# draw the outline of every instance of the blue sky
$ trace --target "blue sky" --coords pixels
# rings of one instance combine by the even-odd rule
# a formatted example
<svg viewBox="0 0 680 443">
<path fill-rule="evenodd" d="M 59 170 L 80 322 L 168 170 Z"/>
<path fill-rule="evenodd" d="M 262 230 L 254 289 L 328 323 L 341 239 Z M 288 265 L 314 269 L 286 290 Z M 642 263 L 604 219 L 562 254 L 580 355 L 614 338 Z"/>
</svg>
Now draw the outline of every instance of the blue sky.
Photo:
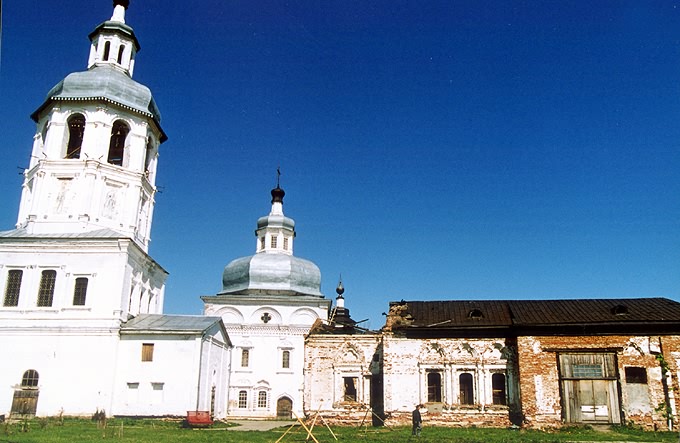
<svg viewBox="0 0 680 443">
<path fill-rule="evenodd" d="M 169 0 L 132 0 L 126 17 L 141 42 L 134 78 L 153 90 L 169 140 L 162 146 L 150 254 L 170 272 L 166 293 L 166 313 L 198 314 L 203 307 L 199 297 L 219 292 L 223 267 L 234 258 L 255 253 L 255 220 L 269 211 L 270 189 L 276 185 L 276 168 L 281 165 L 285 213 L 297 222 L 296 255 L 315 261 L 322 271 L 322 291 L 331 299 L 341 273 L 352 317 L 378 329 L 390 300 L 661 297 L 680 298 L 680 1 L 390 1 L 208 0 L 200 3 Z M 16 221 L 22 170 L 28 163 L 34 127 L 28 115 L 38 107 L 49 89 L 71 71 L 85 70 L 89 48 L 88 33 L 112 14 L 110 1 L 20 1 L 4 1 L 0 74 L 0 196 L 0 229 L 11 229 Z"/>
</svg>

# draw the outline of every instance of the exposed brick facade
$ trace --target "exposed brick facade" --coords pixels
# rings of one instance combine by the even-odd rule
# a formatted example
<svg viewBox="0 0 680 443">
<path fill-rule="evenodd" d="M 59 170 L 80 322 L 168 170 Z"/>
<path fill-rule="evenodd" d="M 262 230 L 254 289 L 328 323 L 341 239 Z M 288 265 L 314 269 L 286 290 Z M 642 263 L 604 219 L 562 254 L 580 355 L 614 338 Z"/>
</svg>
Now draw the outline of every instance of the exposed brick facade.
<svg viewBox="0 0 680 443">
<path fill-rule="evenodd" d="M 366 334 L 310 334 L 306 343 L 305 368 L 305 411 L 309 416 L 319 411 L 327 421 L 342 424 L 354 424 L 371 419 L 370 407 L 390 425 L 408 425 L 411 421 L 411 412 L 418 403 L 426 406 L 422 416 L 425 424 L 451 426 L 480 426 L 505 427 L 515 424 L 531 428 L 557 427 L 567 424 L 633 424 L 651 430 L 666 430 L 671 428 L 679 410 L 678 381 L 680 377 L 680 321 L 648 325 L 637 320 L 631 326 L 621 325 L 620 304 L 594 315 L 615 317 L 611 323 L 583 324 L 581 334 L 569 334 L 566 328 L 547 326 L 530 327 L 512 328 L 502 317 L 511 310 L 495 306 L 488 326 L 478 321 L 468 330 L 457 325 L 455 330 L 429 327 L 437 324 L 436 312 L 423 327 L 417 324 L 419 312 L 403 302 L 392 305 L 383 331 Z M 343 399 L 349 378 L 357 379 L 356 400 Z M 642 312 L 648 305 L 638 299 L 635 312 Z M 652 302 L 644 315 L 652 315 L 659 310 Z M 666 299 L 655 299 L 659 303 L 669 304 Z M 451 307 L 446 315 L 456 315 Z M 672 316 L 666 308 L 663 315 Z M 466 320 L 455 319 L 460 325 Z"/>
</svg>

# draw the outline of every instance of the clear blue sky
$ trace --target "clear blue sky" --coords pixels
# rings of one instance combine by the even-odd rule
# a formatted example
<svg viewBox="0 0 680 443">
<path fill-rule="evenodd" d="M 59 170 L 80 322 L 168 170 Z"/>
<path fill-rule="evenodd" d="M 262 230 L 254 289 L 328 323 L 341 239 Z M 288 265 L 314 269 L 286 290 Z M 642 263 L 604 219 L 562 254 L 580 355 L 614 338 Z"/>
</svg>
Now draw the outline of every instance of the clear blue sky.
<svg viewBox="0 0 680 443">
<path fill-rule="evenodd" d="M 389 300 L 667 297 L 680 301 L 680 1 L 411 1 L 211 0 L 200 2 L 165 0 L 132 0 L 126 17 L 141 42 L 134 78 L 153 90 L 170 140 L 162 146 L 150 254 L 170 272 L 166 293 L 166 313 L 201 313 L 200 296 L 219 292 L 223 267 L 234 258 L 254 253 L 256 219 L 267 213 L 277 166 L 281 165 L 285 213 L 297 221 L 296 255 L 315 261 L 322 271 L 322 291 L 331 299 L 340 273 L 346 288 L 346 302 L 355 320 L 370 318 L 370 328 L 380 328 Z M 35 127 L 28 115 L 38 107 L 49 89 L 71 71 L 85 70 L 89 48 L 88 33 L 112 14 L 109 0 L 4 1 L 0 77 L 0 196 L 0 229 L 12 229 L 16 221 L 22 169 L 27 166 Z"/>
</svg>

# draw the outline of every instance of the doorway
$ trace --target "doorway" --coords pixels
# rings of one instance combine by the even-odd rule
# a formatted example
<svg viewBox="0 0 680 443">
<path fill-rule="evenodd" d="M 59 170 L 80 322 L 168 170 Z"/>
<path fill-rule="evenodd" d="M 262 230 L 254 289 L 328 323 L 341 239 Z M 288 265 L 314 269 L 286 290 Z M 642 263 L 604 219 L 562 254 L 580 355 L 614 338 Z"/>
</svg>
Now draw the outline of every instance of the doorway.
<svg viewBox="0 0 680 443">
<path fill-rule="evenodd" d="M 292 400 L 287 397 L 283 397 L 277 400 L 277 419 L 292 419 Z"/>
</svg>

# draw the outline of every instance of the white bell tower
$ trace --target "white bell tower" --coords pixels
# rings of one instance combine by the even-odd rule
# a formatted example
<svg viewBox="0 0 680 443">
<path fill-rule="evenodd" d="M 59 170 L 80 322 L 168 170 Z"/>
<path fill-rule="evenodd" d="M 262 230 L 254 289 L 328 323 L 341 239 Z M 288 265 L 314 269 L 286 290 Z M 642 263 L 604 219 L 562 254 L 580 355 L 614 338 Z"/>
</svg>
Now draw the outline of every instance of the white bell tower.
<svg viewBox="0 0 680 443">
<path fill-rule="evenodd" d="M 87 71 L 72 73 L 50 90 L 44 102 L 31 116 L 37 125 L 29 168 L 25 172 L 17 228 L 24 228 L 28 234 L 75 234 L 106 229 L 130 238 L 147 253 L 154 205 L 156 170 L 159 146 L 167 138 L 160 125 L 161 116 L 149 89 L 131 79 L 136 54 L 140 47 L 132 28 L 125 23 L 125 14 L 129 0 L 115 0 L 112 18 L 102 23 L 89 35 L 91 46 Z"/>
</svg>

